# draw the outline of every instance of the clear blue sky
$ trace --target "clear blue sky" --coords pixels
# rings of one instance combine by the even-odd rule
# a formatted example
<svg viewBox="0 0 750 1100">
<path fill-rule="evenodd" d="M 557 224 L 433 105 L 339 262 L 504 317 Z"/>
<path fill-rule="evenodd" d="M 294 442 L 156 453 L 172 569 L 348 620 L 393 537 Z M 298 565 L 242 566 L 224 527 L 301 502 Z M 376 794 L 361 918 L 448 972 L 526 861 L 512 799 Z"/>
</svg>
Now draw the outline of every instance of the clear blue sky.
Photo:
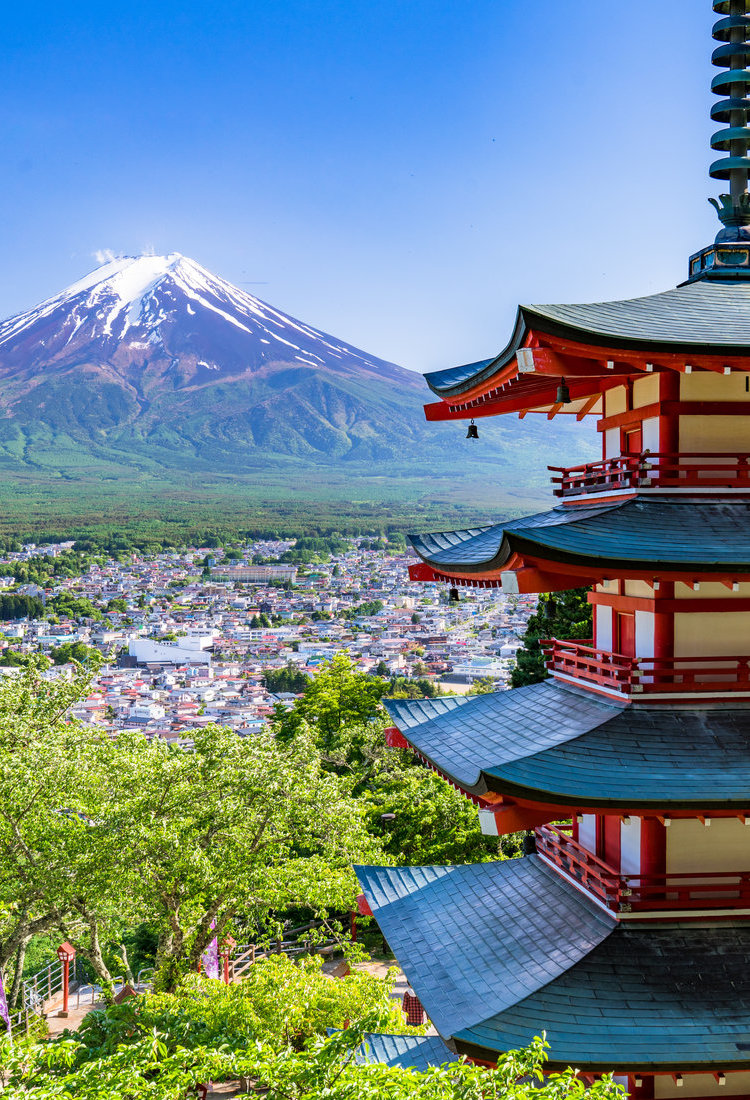
<svg viewBox="0 0 750 1100">
<path fill-rule="evenodd" d="M 57 291 L 93 267 L 98 249 L 127 253 L 180 251 L 273 304 L 370 352 L 422 371 L 489 356 L 504 346 L 518 301 L 596 300 L 658 291 L 685 278 L 687 254 L 711 241 L 718 225 L 705 197 L 719 192 L 709 179 L 711 0 L 633 0 L 620 6 L 577 0 L 225 0 L 100 3 L 70 2 L 4 6 L 1 105 L 0 315 L 7 316 Z"/>
</svg>

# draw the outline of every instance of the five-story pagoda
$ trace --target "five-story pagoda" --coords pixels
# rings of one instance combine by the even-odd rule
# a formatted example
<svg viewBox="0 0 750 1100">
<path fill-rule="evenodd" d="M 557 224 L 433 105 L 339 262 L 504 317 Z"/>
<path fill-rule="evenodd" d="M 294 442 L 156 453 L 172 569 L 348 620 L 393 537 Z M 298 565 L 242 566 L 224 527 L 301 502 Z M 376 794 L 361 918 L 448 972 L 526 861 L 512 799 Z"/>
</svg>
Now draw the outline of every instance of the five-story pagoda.
<svg viewBox="0 0 750 1100">
<path fill-rule="evenodd" d="M 548 681 L 486 696 L 389 702 L 395 743 L 406 744 L 477 803 L 485 832 L 536 829 L 536 851 L 519 860 L 474 866 L 359 868 L 366 900 L 440 1034 L 453 1050 L 487 1062 L 546 1029 L 553 1067 L 571 1065 L 590 1075 L 614 1069 L 636 1097 L 750 1096 L 750 197 L 746 191 L 750 169 L 750 0 L 716 0 L 713 119 L 722 124 L 711 144 L 723 154 L 711 167 L 712 177 L 729 181 L 730 192 L 715 203 L 723 226 L 714 244 L 691 257 L 687 282 L 661 295 L 604 304 L 520 307 L 510 344 L 495 358 L 426 376 L 439 401 L 426 406 L 428 420 L 479 418 L 504 413 L 594 416 L 602 439 L 602 461 L 554 473 L 555 507 L 523 520 L 412 538 L 421 563 L 411 568 L 413 578 L 532 594 L 590 586 L 594 637 L 585 643 L 552 638 L 546 645 Z"/>
</svg>

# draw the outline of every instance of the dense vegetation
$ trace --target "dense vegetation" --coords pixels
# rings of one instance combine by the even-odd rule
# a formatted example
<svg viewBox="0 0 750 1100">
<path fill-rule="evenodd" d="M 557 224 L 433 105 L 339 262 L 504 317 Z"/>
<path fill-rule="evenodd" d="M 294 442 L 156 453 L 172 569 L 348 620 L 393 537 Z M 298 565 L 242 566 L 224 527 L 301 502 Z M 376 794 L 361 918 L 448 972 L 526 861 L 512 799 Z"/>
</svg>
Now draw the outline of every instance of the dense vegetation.
<svg viewBox="0 0 750 1100">
<path fill-rule="evenodd" d="M 192 969 L 214 933 L 230 932 L 241 942 L 273 937 L 287 913 L 324 919 L 335 934 L 359 891 L 350 867 L 355 861 L 436 862 L 489 859 L 517 851 L 515 837 L 499 842 L 481 835 L 473 805 L 406 753 L 385 747 L 380 700 L 388 683 L 355 671 L 347 657 L 339 655 L 313 680 L 291 710 L 280 709 L 271 732 L 244 739 L 212 725 L 196 732 L 191 753 L 130 731 L 114 737 L 67 719 L 67 710 L 89 686 L 83 671 L 72 681 L 44 681 L 36 664 L 27 665 L 18 677 L 0 682 L 0 840 L 4 854 L 4 873 L 0 883 L 0 964 L 15 1000 L 28 944 L 44 935 L 70 940 L 104 985 L 122 964 L 122 945 L 137 955 L 132 964 L 156 963 L 158 987 L 171 990 Z"/>
<path fill-rule="evenodd" d="M 421 1073 L 354 1062 L 353 1054 L 367 1043 L 368 1032 L 405 1032 L 403 1017 L 389 996 L 391 983 L 360 972 L 334 982 L 324 977 L 314 959 L 296 966 L 281 955 L 256 964 L 243 984 L 228 986 L 192 975 L 174 993 L 144 996 L 88 1016 L 78 1031 L 45 1043 L 22 1041 L 14 1051 L 5 1048 L 6 1100 L 127 1100 L 185 1100 L 201 1082 L 246 1080 L 249 1089 L 272 1100 L 460 1100 L 560 1100 L 586 1096 L 594 1100 L 624 1095 L 608 1077 L 587 1088 L 571 1071 L 551 1076 L 541 1084 L 545 1044 L 538 1038 L 527 1050 L 505 1056 L 494 1071 L 459 1061 Z"/>
<path fill-rule="evenodd" d="M 516 656 L 516 664 L 511 673 L 511 688 L 540 682 L 548 677 L 539 641 L 551 638 L 570 639 L 590 639 L 593 634 L 591 605 L 587 601 L 588 589 L 583 588 L 550 594 L 542 594 L 539 598 L 537 611 L 529 618 L 522 645 Z"/>
</svg>

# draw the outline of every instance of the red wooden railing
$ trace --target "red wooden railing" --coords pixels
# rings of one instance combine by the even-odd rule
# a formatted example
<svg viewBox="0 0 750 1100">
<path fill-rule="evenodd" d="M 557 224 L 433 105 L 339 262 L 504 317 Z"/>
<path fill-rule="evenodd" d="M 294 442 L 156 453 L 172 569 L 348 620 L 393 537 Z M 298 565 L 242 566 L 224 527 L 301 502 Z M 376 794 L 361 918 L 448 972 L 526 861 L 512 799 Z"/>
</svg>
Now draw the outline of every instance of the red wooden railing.
<svg viewBox="0 0 750 1100">
<path fill-rule="evenodd" d="M 579 844 L 563 829 L 549 825 L 536 828 L 537 852 L 575 880 L 615 912 L 643 911 L 712 910 L 750 908 L 750 872 L 704 872 L 638 875 L 621 874 Z"/>
<path fill-rule="evenodd" d="M 554 495 L 562 497 L 627 489 L 650 488 L 722 488 L 750 490 L 750 454 L 739 454 L 686 452 L 676 453 L 646 451 L 640 455 L 623 455 L 570 468 L 547 467 L 553 474 Z"/>
<path fill-rule="evenodd" d="M 625 695 L 660 693 L 727 692 L 750 691 L 750 659 L 747 655 L 695 656 L 664 658 L 632 657 L 596 648 L 586 642 L 550 639 L 540 641 L 548 671 L 553 674 L 561 674 L 585 683 L 616 690 Z"/>
</svg>

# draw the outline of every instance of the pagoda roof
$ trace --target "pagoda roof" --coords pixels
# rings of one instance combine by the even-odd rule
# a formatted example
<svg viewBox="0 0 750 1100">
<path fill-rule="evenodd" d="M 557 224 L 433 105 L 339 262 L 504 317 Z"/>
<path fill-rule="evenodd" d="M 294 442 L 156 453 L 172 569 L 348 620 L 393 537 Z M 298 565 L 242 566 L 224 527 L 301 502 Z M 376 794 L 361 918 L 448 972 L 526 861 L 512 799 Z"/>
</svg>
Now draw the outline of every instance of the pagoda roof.
<svg viewBox="0 0 750 1100">
<path fill-rule="evenodd" d="M 750 284 L 746 282 L 720 282 L 699 281 L 653 295 L 618 301 L 582 304 L 529 305 L 519 307 L 514 332 L 508 345 L 499 355 L 487 360 L 429 373 L 424 376 L 430 388 L 440 397 L 453 397 L 489 379 L 511 362 L 532 331 L 568 339 L 582 344 L 650 351 L 688 352 L 730 356 L 747 355 L 750 351 Z"/>
<path fill-rule="evenodd" d="M 750 805 L 750 707 L 705 707 L 695 708 L 623 706 L 583 690 L 549 680 L 533 685 L 489 694 L 421 700 L 384 700 L 392 720 L 415 750 L 461 788 L 479 796 L 493 792 L 542 804 L 630 808 L 730 809 Z"/>
<path fill-rule="evenodd" d="M 515 554 L 588 567 L 598 575 L 607 568 L 646 567 L 679 571 L 750 570 L 750 503 L 709 500 L 705 498 L 675 500 L 654 496 L 588 505 L 560 505 L 548 511 L 523 518 L 473 528 L 408 536 L 419 558 L 439 572 L 480 576 L 502 570 Z"/>
<path fill-rule="evenodd" d="M 427 1036 L 368 1033 L 365 1037 L 365 1041 L 356 1052 L 355 1061 L 359 1064 L 367 1064 L 376 1063 L 392 1067 L 410 1068 L 419 1071 L 424 1071 L 432 1067 L 438 1067 L 446 1063 L 458 1061 L 458 1057 L 439 1036 Z"/>
<path fill-rule="evenodd" d="M 633 925 L 623 926 L 534 855 L 522 859 L 468 866 L 356 868 L 372 912 L 438 1031 L 462 1052 L 491 1061 L 498 1053 L 524 1046 L 544 1029 L 550 1046 L 550 1069 L 573 1064 L 585 1071 L 637 1069 L 655 1071 L 750 1067 L 750 976 L 745 965 L 750 946 L 750 928 L 743 926 L 698 927 L 675 924 L 665 929 Z"/>
</svg>

